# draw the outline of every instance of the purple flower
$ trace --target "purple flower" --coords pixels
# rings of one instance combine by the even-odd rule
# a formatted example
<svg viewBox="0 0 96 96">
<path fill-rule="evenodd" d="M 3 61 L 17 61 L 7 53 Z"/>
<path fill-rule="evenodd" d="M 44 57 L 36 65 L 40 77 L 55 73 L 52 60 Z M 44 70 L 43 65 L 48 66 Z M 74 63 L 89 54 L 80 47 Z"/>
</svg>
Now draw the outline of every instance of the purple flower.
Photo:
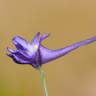
<svg viewBox="0 0 96 96">
<path fill-rule="evenodd" d="M 17 50 L 13 50 L 9 48 L 7 48 L 9 52 L 8 56 L 10 56 L 16 63 L 21 64 L 29 64 L 33 66 L 35 68 L 37 68 L 41 66 L 41 65 L 53 60 L 54 60 L 62 56 L 63 56 L 68 53 L 81 46 L 83 46 L 93 42 L 96 41 L 96 37 L 93 37 L 89 39 L 81 41 L 71 45 L 64 48 L 59 49 L 55 50 L 51 50 L 47 48 L 42 45 L 42 41 L 48 37 L 49 35 L 50 34 L 46 34 L 40 37 L 40 33 L 39 31 L 33 39 L 31 43 L 29 43 L 24 39 L 18 36 L 15 36 L 12 41 L 14 42 L 12 43 L 16 46 Z"/>
</svg>

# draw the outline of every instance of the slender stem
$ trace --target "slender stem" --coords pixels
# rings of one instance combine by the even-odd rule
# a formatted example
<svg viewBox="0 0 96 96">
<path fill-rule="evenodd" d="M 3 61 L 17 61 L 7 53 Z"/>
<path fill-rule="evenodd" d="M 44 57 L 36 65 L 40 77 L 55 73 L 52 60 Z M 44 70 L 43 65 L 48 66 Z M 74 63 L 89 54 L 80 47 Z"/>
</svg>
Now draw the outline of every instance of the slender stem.
<svg viewBox="0 0 96 96">
<path fill-rule="evenodd" d="M 46 83 L 45 76 L 44 72 L 41 67 L 37 68 L 39 69 L 41 81 L 43 85 L 45 94 L 45 96 L 48 96 L 47 84 Z"/>
</svg>

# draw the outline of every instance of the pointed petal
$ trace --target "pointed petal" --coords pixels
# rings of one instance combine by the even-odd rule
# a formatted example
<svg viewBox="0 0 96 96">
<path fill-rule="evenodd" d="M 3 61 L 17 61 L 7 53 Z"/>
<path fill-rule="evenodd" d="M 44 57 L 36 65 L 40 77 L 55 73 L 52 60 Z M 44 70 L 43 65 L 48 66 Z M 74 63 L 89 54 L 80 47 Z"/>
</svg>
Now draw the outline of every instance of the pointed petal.
<svg viewBox="0 0 96 96">
<path fill-rule="evenodd" d="M 26 54 L 27 53 L 20 50 L 14 50 L 8 47 L 7 48 L 7 49 L 10 54 L 6 54 L 9 56 L 11 56 L 13 54 L 18 54 L 18 53 L 23 55 L 24 57 L 29 58 L 33 58 L 31 57 L 30 57 Z"/>
<path fill-rule="evenodd" d="M 10 57 L 17 63 L 17 62 L 21 64 L 23 63 L 26 64 L 24 63 L 31 64 L 32 62 L 32 58 L 31 58 L 26 55 L 21 51 L 17 50 L 16 52 L 8 54 L 6 54 Z"/>
<path fill-rule="evenodd" d="M 41 42 L 48 37 L 49 37 L 49 35 L 51 34 L 48 33 L 44 34 L 42 37 L 41 35 L 40 42 Z"/>
<path fill-rule="evenodd" d="M 22 50 L 27 49 L 27 46 L 28 42 L 21 37 L 19 36 L 15 36 L 13 39 L 13 43 L 16 47 L 17 49 L 21 49 Z"/>
<path fill-rule="evenodd" d="M 14 61 L 19 64 L 29 64 L 29 61 L 23 60 L 22 58 L 18 58 L 20 57 L 14 54 L 12 56 Z"/>
<path fill-rule="evenodd" d="M 36 53 L 39 48 L 40 44 L 39 39 L 40 33 L 39 31 L 33 39 L 31 45 L 29 43 L 28 48 L 28 49 L 27 53 L 31 56 L 36 54 Z"/>
<path fill-rule="evenodd" d="M 10 53 L 14 53 L 16 51 L 12 49 L 8 47 L 7 47 L 8 52 Z"/>
<path fill-rule="evenodd" d="M 39 31 L 33 39 L 31 44 L 34 45 L 38 45 L 39 43 L 39 39 L 40 33 Z"/>
</svg>

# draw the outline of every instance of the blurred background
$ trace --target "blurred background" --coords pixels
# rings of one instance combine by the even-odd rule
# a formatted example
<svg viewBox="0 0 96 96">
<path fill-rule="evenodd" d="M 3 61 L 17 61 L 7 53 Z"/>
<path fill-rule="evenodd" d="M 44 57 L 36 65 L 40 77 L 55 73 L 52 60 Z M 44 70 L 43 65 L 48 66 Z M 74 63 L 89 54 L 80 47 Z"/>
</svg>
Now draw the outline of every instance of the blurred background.
<svg viewBox="0 0 96 96">
<path fill-rule="evenodd" d="M 74 43 L 91 37 L 96 35 L 96 0 L 0 0 L 0 96 L 44 96 L 43 92 L 42 85 L 40 82 L 40 79 L 39 72 L 31 66 L 27 65 L 19 65 L 14 63 L 10 58 L 6 56 L 7 50 L 6 52 L 6 47 L 9 46 L 12 48 L 15 48 L 12 43 L 12 39 L 15 35 L 19 35 L 23 37 L 29 41 L 30 42 L 36 33 L 39 31 L 43 34 L 47 32 L 51 33 L 50 34 L 50 37 L 42 43 L 47 47 L 52 49 L 56 49 L 61 48 Z M 96 43 L 95 43 L 90 44 L 90 45 L 82 47 L 67 55 L 66 56 L 44 65 L 43 68 L 46 73 L 47 85 L 48 83 L 49 96 L 96 96 Z"/>
</svg>

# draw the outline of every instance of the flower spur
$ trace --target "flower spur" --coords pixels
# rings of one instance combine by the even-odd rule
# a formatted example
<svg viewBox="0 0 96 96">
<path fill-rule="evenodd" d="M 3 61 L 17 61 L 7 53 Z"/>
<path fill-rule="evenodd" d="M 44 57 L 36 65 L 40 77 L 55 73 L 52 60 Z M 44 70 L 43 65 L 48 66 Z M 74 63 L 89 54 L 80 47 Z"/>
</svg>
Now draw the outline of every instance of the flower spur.
<svg viewBox="0 0 96 96">
<path fill-rule="evenodd" d="M 21 64 L 30 64 L 35 68 L 37 68 L 41 66 L 41 65 L 53 60 L 54 60 L 62 56 L 63 56 L 68 53 L 80 47 L 81 46 L 83 46 L 91 43 L 95 41 L 96 41 L 96 37 L 93 37 L 89 39 L 84 40 L 68 46 L 60 49 L 52 50 L 47 48 L 42 45 L 42 41 L 48 37 L 50 35 L 48 34 L 44 34 L 44 35 L 40 37 L 40 33 L 39 31 L 33 39 L 31 43 L 28 43 L 26 40 L 19 36 L 15 36 L 12 41 L 14 42 L 12 43 L 16 46 L 17 50 L 13 50 L 9 48 L 7 48 L 9 52 L 8 56 L 10 56 L 16 63 Z"/>
</svg>

